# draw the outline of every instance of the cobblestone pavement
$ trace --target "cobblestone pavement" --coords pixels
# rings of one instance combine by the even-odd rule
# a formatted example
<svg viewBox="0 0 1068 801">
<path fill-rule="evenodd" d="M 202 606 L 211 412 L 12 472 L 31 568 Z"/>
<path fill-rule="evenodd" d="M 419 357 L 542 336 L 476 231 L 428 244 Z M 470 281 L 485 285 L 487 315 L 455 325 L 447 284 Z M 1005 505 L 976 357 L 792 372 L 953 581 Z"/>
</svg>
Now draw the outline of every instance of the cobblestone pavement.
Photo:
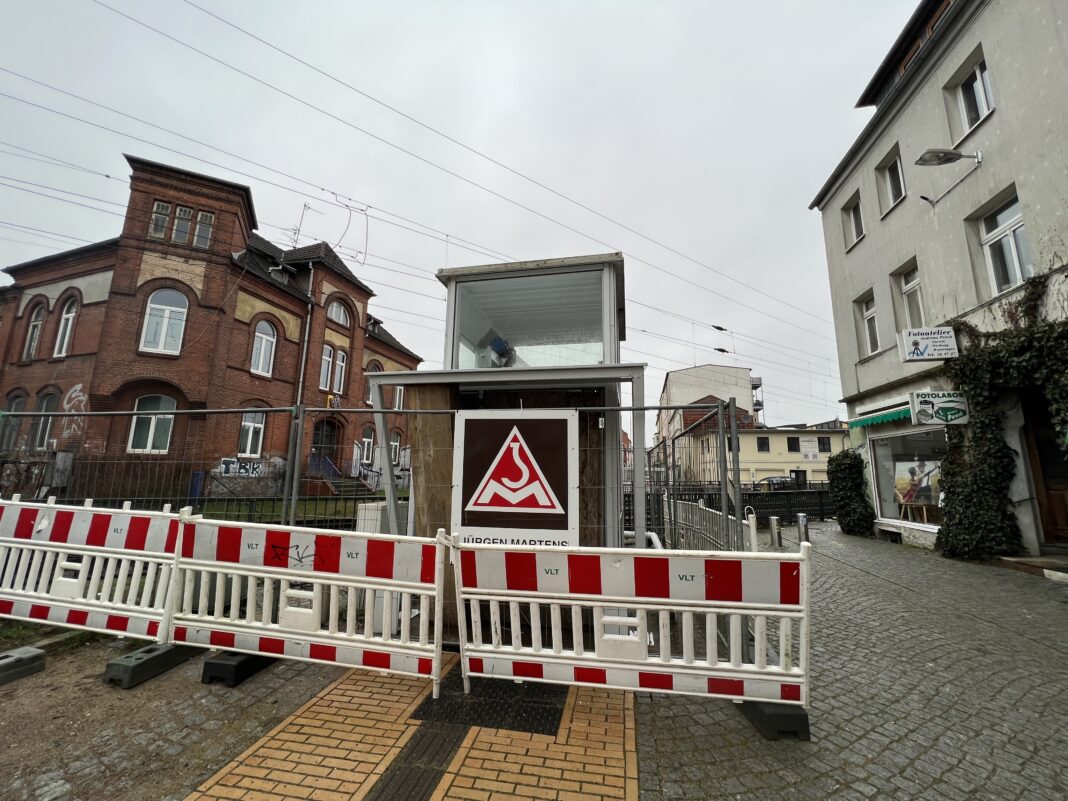
<svg viewBox="0 0 1068 801">
<path fill-rule="evenodd" d="M 106 661 L 140 644 L 109 638 L 57 655 L 49 655 L 46 670 L 0 688 L 0 798 L 9 801 L 166 801 L 183 798 L 225 763 L 344 672 L 340 669 L 291 661 L 278 661 L 236 688 L 199 683 L 203 657 L 196 658 L 136 688 L 124 690 L 103 683 L 102 676 Z"/>
<path fill-rule="evenodd" d="M 642 801 L 681 799 L 928 799 L 934 801 L 1068 798 L 1068 586 L 1002 568 L 961 563 L 919 549 L 847 537 L 832 524 L 814 527 L 811 742 L 765 742 L 729 702 L 688 697 L 638 695 L 635 706 Z"/>
</svg>

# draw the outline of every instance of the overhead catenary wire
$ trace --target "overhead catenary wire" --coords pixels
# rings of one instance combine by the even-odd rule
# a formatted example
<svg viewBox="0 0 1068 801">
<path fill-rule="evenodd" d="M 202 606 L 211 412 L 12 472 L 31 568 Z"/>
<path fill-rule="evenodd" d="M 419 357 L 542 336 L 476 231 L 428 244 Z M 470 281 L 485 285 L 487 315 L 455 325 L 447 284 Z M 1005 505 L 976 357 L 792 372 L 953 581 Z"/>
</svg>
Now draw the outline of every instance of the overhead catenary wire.
<svg viewBox="0 0 1068 801">
<path fill-rule="evenodd" d="M 707 270 L 824 322 L 830 322 L 807 310 L 776 297 L 738 279 L 646 234 L 599 211 L 557 190 L 521 171 L 455 138 L 411 115 L 362 90 L 284 49 L 254 34 L 233 22 L 204 8 L 191 0 L 183 0 L 186 4 L 251 38 L 299 64 L 377 104 L 469 152 L 569 203 Z"/>
<path fill-rule="evenodd" d="M 92 0 L 95 4 L 204 57 L 219 65 L 235 72 L 262 86 L 340 123 L 356 131 L 479 190 L 526 211 L 546 221 L 612 250 L 622 250 L 595 236 L 537 210 L 532 207 L 465 176 L 388 139 L 372 132 L 272 83 L 203 50 L 146 22 L 109 5 L 101 0 Z M 630 258 L 693 286 L 719 296 L 726 297 L 736 304 L 766 316 L 774 316 L 767 312 L 711 290 L 706 286 L 628 252 Z M 808 310 L 793 305 L 723 272 L 723 277 L 739 284 L 756 293 L 810 316 L 815 316 Z M 819 336 L 826 336 L 793 323 L 788 324 Z M 822 322 L 827 322 L 817 317 Z"/>
</svg>

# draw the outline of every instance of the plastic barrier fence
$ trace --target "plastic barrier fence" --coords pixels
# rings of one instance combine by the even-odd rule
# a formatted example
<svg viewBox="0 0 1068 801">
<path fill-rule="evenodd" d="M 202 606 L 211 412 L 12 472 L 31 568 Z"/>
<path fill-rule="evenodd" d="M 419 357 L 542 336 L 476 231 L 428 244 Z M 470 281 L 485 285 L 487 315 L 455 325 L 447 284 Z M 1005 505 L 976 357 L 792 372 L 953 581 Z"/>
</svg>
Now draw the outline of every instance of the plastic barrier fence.
<svg viewBox="0 0 1068 801">
<path fill-rule="evenodd" d="M 326 532 L 300 528 L 236 525 L 221 521 L 199 520 L 186 530 L 178 556 L 173 624 L 173 641 L 235 651 L 433 677 L 437 694 L 441 663 L 442 597 L 445 545 L 434 540 L 363 533 Z"/>
<path fill-rule="evenodd" d="M 760 700 L 808 706 L 809 545 L 798 554 L 675 551 L 644 555 L 621 549 L 517 549 L 505 546 L 455 544 L 453 550 L 460 616 L 462 662 L 465 674 L 498 678 L 716 696 L 738 700 Z"/>
<path fill-rule="evenodd" d="M 21 502 L 18 495 L 10 501 L 0 501 L 0 616 L 159 641 L 165 632 L 167 600 L 170 591 L 180 524 L 177 515 L 72 507 Z"/>
</svg>

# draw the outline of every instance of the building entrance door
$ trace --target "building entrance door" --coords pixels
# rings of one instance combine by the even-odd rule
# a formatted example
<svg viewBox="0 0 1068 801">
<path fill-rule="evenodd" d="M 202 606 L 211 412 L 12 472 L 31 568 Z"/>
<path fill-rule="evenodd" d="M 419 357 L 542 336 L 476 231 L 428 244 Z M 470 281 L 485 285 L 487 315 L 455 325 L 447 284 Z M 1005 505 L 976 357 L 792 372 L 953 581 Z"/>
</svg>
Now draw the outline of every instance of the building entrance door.
<svg viewBox="0 0 1068 801">
<path fill-rule="evenodd" d="M 326 419 L 317 421 L 314 426 L 312 444 L 313 452 L 320 463 L 320 468 L 324 468 L 326 463 L 336 468 L 337 463 L 336 455 L 338 436 L 338 426 L 334 421 Z"/>
<path fill-rule="evenodd" d="M 807 471 L 805 470 L 793 469 L 789 471 L 792 478 L 797 489 L 805 489 L 807 486 Z"/>
<path fill-rule="evenodd" d="M 1032 393 L 1024 398 L 1025 429 L 1028 446 L 1030 466 L 1041 517 L 1045 544 L 1068 544 L 1068 461 L 1060 447 L 1058 435 L 1050 414 L 1046 398 L 1039 393 Z"/>
</svg>

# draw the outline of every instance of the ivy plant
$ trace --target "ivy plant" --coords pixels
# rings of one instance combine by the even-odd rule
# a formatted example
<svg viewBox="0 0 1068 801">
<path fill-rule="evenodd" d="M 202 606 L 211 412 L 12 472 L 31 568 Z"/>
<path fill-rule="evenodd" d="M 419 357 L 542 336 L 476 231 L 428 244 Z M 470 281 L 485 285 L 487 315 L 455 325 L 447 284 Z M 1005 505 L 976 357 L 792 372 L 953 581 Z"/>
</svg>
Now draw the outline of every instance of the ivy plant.
<svg viewBox="0 0 1068 801">
<path fill-rule="evenodd" d="M 953 324 L 961 350 L 960 358 L 947 362 L 945 372 L 957 389 L 966 393 L 971 418 L 966 426 L 947 426 L 947 454 L 942 463 L 942 488 L 945 494 L 943 521 L 935 545 L 945 556 L 966 559 L 983 559 L 1019 553 L 1021 546 L 1020 530 L 1008 493 L 1015 471 L 1016 453 L 1002 436 L 1007 398 L 1022 390 L 1036 389 L 1046 397 L 1062 449 L 1068 459 L 1068 321 L 1053 322 L 1041 317 L 1050 277 L 1048 272 L 1028 280 L 1019 300 L 1005 308 L 1006 330 L 991 333 L 979 331 L 975 326 L 959 321 Z"/>
<path fill-rule="evenodd" d="M 830 496 L 835 509 L 838 522 L 844 533 L 856 536 L 873 537 L 874 531 L 875 513 L 866 495 L 865 461 L 856 450 L 844 450 L 829 457 L 827 470 Z"/>
</svg>

